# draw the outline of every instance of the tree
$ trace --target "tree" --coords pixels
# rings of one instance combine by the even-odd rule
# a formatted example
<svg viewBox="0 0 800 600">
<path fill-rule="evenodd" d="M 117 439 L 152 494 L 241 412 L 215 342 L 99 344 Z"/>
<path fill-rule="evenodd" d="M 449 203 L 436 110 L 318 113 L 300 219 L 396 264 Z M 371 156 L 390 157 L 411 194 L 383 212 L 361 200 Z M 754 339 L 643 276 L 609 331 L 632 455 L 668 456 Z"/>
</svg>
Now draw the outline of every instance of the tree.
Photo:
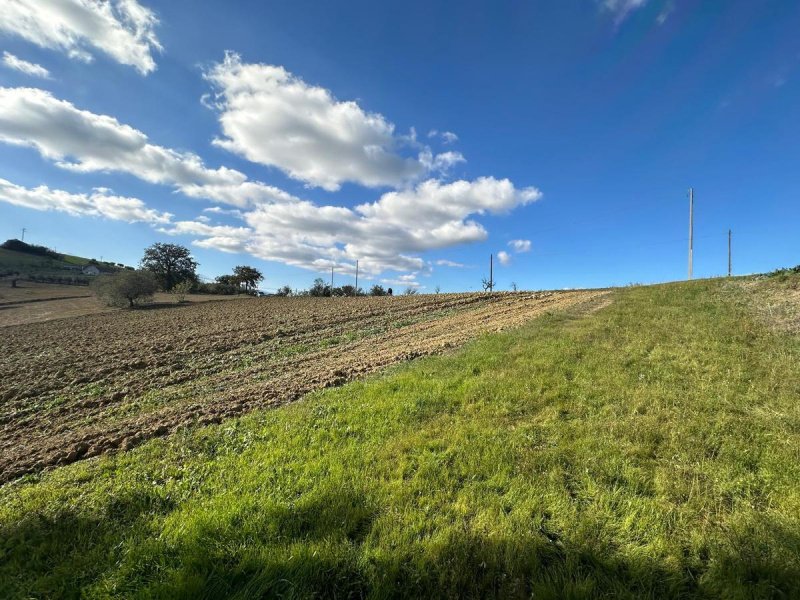
<svg viewBox="0 0 800 600">
<path fill-rule="evenodd" d="M 141 268 L 149 271 L 154 274 L 161 289 L 168 291 L 172 289 L 175 284 L 185 281 L 195 282 L 197 278 L 196 271 L 198 264 L 191 256 L 189 251 L 186 247 L 176 244 L 156 243 L 146 248 L 140 264 Z"/>
<path fill-rule="evenodd" d="M 258 283 L 264 279 L 264 277 L 261 272 L 254 268 L 249 266 L 236 266 L 234 269 L 233 279 L 240 285 L 244 283 L 246 292 L 250 292 L 251 288 L 255 289 Z"/>
<path fill-rule="evenodd" d="M 340 288 L 341 295 L 346 296 L 357 296 L 358 292 L 353 285 L 348 284 L 344 285 Z"/>
<path fill-rule="evenodd" d="M 376 284 L 371 287 L 370 291 L 370 295 L 373 296 L 383 296 L 387 295 L 387 293 L 385 289 L 381 285 L 377 284 Z"/>
<path fill-rule="evenodd" d="M 517 283 L 512 281 L 510 285 L 513 292 L 517 292 L 518 290 L 518 288 Z"/>
<path fill-rule="evenodd" d="M 275 295 L 287 297 L 292 295 L 292 288 L 288 285 L 284 285 L 284 286 L 278 289 Z"/>
<path fill-rule="evenodd" d="M 312 286 L 309 290 L 309 296 L 331 296 L 331 291 L 330 286 L 321 278 L 316 278 Z"/>
<path fill-rule="evenodd" d="M 496 282 L 485 277 L 483 278 L 482 279 L 482 284 L 483 290 L 488 292 L 493 290 L 496 284 Z"/>
<path fill-rule="evenodd" d="M 403 294 L 406 295 L 415 295 L 419 292 L 416 288 L 412 287 L 408 287 L 404 290 Z"/>
<path fill-rule="evenodd" d="M 158 288 L 158 282 L 156 277 L 152 272 L 143 270 L 133 271 L 126 270 L 110 275 L 102 275 L 93 281 L 92 285 L 97 296 L 104 300 L 108 305 L 132 308 L 138 304 L 149 301 Z"/>
</svg>

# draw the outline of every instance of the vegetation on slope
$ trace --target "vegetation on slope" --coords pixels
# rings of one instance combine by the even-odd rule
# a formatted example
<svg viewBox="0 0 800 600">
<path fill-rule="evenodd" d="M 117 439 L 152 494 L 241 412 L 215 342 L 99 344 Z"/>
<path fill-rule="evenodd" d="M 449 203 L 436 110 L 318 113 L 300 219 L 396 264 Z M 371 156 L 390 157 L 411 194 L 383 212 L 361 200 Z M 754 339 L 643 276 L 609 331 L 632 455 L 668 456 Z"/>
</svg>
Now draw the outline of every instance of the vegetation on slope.
<svg viewBox="0 0 800 600">
<path fill-rule="evenodd" d="M 302 402 L 149 443 L 129 453 L 88 461 L 0 488 L 0 588 L 18 596 L 153 597 L 467 596 L 508 597 L 789 597 L 800 585 L 800 342 L 796 336 L 773 329 L 750 312 L 747 295 L 736 281 L 710 281 L 621 290 L 611 305 L 589 314 L 552 314 L 512 333 L 484 337 L 454 355 L 416 361 L 384 376 L 311 395 Z"/>
<path fill-rule="evenodd" d="M 117 272 L 125 265 L 109 262 L 101 262 L 91 259 L 59 253 L 44 246 L 28 244 L 19 240 L 12 239 L 0 244 L 0 277 L 11 276 L 19 276 L 56 283 L 88 283 L 88 279 L 81 277 L 81 269 L 89 265 L 94 265 L 104 272 Z"/>
</svg>

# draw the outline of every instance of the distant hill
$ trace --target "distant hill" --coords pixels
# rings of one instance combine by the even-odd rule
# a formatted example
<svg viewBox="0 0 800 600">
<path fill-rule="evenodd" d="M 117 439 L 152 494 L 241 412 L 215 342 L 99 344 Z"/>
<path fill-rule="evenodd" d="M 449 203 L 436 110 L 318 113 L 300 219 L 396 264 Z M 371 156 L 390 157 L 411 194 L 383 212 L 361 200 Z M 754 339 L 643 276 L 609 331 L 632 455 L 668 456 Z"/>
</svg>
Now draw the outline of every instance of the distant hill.
<svg viewBox="0 0 800 600">
<path fill-rule="evenodd" d="M 93 264 L 101 273 L 113 273 L 128 267 L 122 264 L 59 253 L 45 246 L 33 245 L 16 239 L 12 239 L 0 244 L 0 277 L 17 276 L 24 278 L 36 280 L 82 283 L 88 282 L 88 278 L 83 274 L 83 269 Z"/>
</svg>

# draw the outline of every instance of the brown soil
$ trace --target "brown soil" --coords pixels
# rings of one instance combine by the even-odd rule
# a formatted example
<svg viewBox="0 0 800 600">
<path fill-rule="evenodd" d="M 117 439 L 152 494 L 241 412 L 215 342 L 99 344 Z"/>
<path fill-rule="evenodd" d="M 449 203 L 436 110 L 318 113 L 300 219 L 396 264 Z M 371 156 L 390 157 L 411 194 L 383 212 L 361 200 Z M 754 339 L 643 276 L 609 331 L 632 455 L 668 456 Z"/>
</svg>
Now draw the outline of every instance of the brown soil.
<svg viewBox="0 0 800 600">
<path fill-rule="evenodd" d="M 102 314 L 2 328 L 0 347 L 0 482 L 118 449 L 128 449 L 151 437 L 166 435 L 182 427 L 212 423 L 259 408 L 284 404 L 316 389 L 339 384 L 403 360 L 444 351 L 481 334 L 519 325 L 542 313 L 596 300 L 607 294 L 601 290 L 503 294 L 451 294 L 382 298 L 282 298 L 248 299 Z"/>
<path fill-rule="evenodd" d="M 18 287 L 10 288 L 10 281 L 4 280 L 0 289 L 0 327 L 38 322 L 118 311 L 119 309 L 108 307 L 97 300 L 88 286 L 80 286 L 48 284 L 25 281 L 18 281 Z M 186 300 L 192 303 L 235 298 L 235 296 L 227 296 L 196 294 L 188 294 Z M 154 298 L 156 304 L 175 304 L 175 297 L 167 293 L 157 293 Z"/>
</svg>

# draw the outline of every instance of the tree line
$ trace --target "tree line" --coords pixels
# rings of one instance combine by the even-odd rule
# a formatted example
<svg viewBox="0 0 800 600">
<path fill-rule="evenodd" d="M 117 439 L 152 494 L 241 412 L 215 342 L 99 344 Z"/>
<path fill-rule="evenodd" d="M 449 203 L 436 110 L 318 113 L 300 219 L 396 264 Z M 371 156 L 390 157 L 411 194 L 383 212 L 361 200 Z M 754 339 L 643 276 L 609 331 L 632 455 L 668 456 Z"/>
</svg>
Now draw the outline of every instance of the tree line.
<svg viewBox="0 0 800 600">
<path fill-rule="evenodd" d="M 198 263 L 191 255 L 189 249 L 181 245 L 165 243 L 156 243 L 146 248 L 137 270 L 126 270 L 110 275 L 102 275 L 92 283 L 97 294 L 110 305 L 131 307 L 151 301 L 154 294 L 158 291 L 171 292 L 178 301 L 184 301 L 188 293 L 231 295 L 241 293 L 253 295 L 257 292 L 257 286 L 264 278 L 263 274 L 254 267 L 242 265 L 234 267 L 232 274 L 219 276 L 213 283 L 202 282 L 197 274 Z"/>
<path fill-rule="evenodd" d="M 197 273 L 198 262 L 192 257 L 188 248 L 177 244 L 156 243 L 146 248 L 137 270 L 124 270 L 114 274 L 100 276 L 92 283 L 96 293 L 110 305 L 131 308 L 150 301 L 157 291 L 171 292 L 180 303 L 188 293 L 213 294 L 243 294 L 255 295 L 258 291 L 258 284 L 265 279 L 263 275 L 256 267 L 244 265 L 235 266 L 232 273 L 219 276 L 211 283 L 201 282 Z M 288 285 L 281 287 L 275 294 L 281 296 L 304 296 L 325 297 L 348 296 L 384 296 L 393 294 L 392 288 L 385 288 L 377 283 L 367 291 L 352 285 L 333 287 L 321 278 L 317 278 L 308 290 L 294 290 Z M 418 290 L 408 287 L 403 294 L 416 294 Z"/>
<path fill-rule="evenodd" d="M 339 297 L 360 296 L 384 296 L 393 295 L 393 288 L 384 288 L 382 285 L 376 284 L 372 286 L 367 290 L 347 284 L 339 287 L 332 287 L 321 278 L 316 278 L 310 288 L 305 290 L 294 290 L 289 286 L 284 286 L 277 291 L 276 295 L 285 296 Z M 406 295 L 412 295 L 418 292 L 415 288 L 409 287 L 402 293 Z"/>
</svg>

